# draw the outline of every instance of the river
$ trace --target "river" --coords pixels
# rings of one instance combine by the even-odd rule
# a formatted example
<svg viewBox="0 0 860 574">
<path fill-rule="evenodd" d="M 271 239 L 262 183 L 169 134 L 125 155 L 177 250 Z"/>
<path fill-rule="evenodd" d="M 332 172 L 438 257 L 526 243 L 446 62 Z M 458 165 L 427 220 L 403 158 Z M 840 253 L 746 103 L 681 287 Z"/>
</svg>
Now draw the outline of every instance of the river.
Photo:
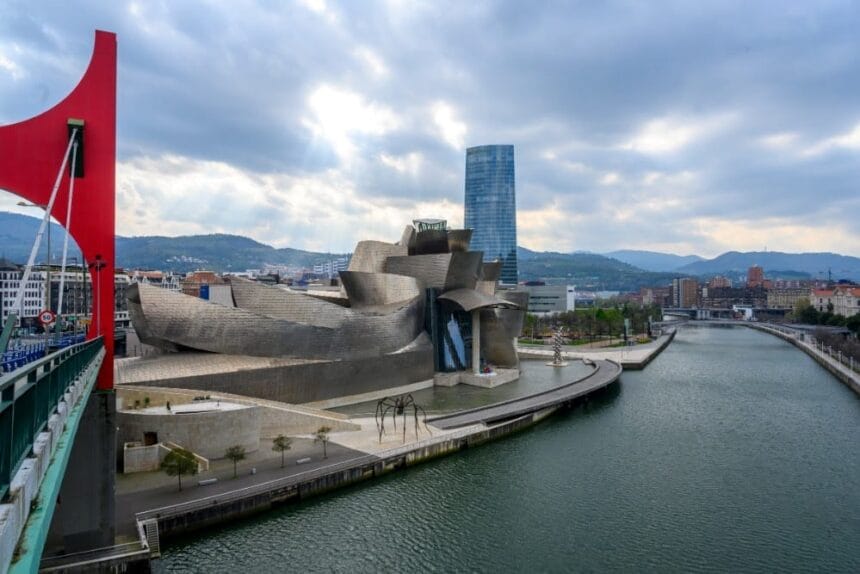
<svg viewBox="0 0 860 574">
<path fill-rule="evenodd" d="M 744 328 L 682 327 L 674 342 L 642 372 L 624 372 L 621 381 L 587 404 L 554 417 L 518 435 L 325 496 L 227 526 L 172 545 L 165 550 L 163 564 L 169 572 L 385 571 L 494 572 L 860 572 L 860 399 L 800 351 L 773 336 Z"/>
</svg>

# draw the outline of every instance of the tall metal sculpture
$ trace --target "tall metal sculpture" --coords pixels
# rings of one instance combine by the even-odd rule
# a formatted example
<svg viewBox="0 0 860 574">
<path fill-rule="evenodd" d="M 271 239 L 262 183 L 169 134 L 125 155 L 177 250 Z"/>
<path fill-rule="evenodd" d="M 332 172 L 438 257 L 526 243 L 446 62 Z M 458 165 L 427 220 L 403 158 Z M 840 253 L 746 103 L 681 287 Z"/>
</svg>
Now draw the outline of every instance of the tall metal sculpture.
<svg viewBox="0 0 860 574">
<path fill-rule="evenodd" d="M 406 410 L 411 407 L 413 412 L 416 439 L 419 432 L 418 412 L 422 413 L 424 427 L 431 436 L 432 434 L 426 422 L 427 415 L 425 410 L 415 403 L 413 396 L 410 394 L 393 397 L 385 397 L 377 403 L 375 418 L 380 444 L 385 430 L 384 424 L 386 416 L 390 413 L 393 423 L 395 432 L 397 431 L 396 422 L 396 418 L 398 415 L 402 416 L 403 441 L 405 444 L 406 438 Z"/>
<path fill-rule="evenodd" d="M 552 343 L 554 355 L 553 360 L 549 365 L 556 367 L 562 367 L 567 365 L 568 363 L 563 360 L 562 349 L 565 334 L 565 330 L 563 326 L 557 326 L 553 334 Z"/>
</svg>

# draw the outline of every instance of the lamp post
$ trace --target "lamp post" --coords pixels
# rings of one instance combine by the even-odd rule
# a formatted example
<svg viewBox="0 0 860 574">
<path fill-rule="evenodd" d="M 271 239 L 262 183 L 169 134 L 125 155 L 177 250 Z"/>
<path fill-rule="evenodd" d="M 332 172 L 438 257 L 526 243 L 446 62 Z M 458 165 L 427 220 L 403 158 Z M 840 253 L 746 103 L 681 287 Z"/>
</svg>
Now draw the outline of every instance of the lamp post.
<svg viewBox="0 0 860 574">
<path fill-rule="evenodd" d="M 96 277 L 94 282 L 95 304 L 93 311 L 93 315 L 96 320 L 96 336 L 101 336 L 101 317 L 100 300 L 101 296 L 100 279 L 100 272 L 106 265 L 101 255 L 97 254 L 93 263 L 89 264 L 90 269 L 93 269 L 96 273 Z"/>
<path fill-rule="evenodd" d="M 47 258 L 45 280 L 45 310 L 50 310 L 51 306 L 51 229 L 52 225 L 50 221 L 49 222 L 47 232 Z M 48 206 L 32 203 L 28 203 L 20 200 L 16 205 L 23 207 L 34 207 L 46 210 Z"/>
</svg>

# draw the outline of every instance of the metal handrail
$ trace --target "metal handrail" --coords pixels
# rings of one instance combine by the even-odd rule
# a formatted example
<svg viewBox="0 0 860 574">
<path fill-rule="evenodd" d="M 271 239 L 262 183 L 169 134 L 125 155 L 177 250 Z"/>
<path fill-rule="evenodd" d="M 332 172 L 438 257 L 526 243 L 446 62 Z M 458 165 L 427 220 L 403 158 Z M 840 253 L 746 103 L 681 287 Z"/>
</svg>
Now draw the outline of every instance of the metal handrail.
<svg viewBox="0 0 860 574">
<path fill-rule="evenodd" d="M 100 337 L 79 344 L 64 348 L 13 371 L 0 376 L 0 501 L 7 495 L 11 480 L 25 459 L 31 454 L 34 441 L 47 424 L 67 390 L 83 372 L 104 346 Z"/>
</svg>

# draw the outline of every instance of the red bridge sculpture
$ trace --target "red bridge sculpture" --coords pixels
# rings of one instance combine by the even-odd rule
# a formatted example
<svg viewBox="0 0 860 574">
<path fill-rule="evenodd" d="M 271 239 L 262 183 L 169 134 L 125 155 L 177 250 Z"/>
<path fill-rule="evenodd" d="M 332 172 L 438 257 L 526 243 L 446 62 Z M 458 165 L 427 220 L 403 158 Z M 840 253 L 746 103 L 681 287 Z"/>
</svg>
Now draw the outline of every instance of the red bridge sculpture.
<svg viewBox="0 0 860 574">
<path fill-rule="evenodd" d="M 83 145 L 83 176 L 76 179 L 70 233 L 81 249 L 89 265 L 94 292 L 94 319 L 89 326 L 87 338 L 94 338 L 99 323 L 107 354 L 101 368 L 97 385 L 100 390 L 113 389 L 115 227 L 116 94 L 116 34 L 97 30 L 93 54 L 88 68 L 78 85 L 64 100 L 42 114 L 18 123 L 0 127 L 0 187 L 39 205 L 48 204 L 54 181 L 70 137 L 68 123 L 70 119 L 84 120 Z M 69 186 L 69 170 L 67 168 L 54 206 L 66 206 Z M 59 208 L 52 215 L 65 227 L 66 209 Z"/>
</svg>

